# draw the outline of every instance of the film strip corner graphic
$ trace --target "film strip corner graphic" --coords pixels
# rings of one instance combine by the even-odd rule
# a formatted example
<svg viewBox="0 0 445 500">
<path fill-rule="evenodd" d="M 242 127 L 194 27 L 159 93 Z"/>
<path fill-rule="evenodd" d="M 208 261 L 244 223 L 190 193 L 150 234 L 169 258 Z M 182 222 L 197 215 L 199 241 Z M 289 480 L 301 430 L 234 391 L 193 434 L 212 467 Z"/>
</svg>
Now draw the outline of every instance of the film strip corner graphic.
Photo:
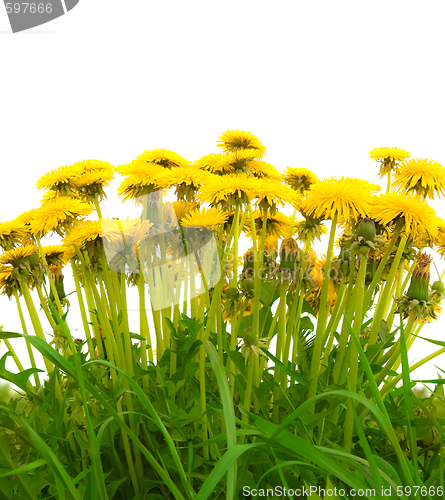
<svg viewBox="0 0 445 500">
<path fill-rule="evenodd" d="M 73 9 L 79 2 L 79 0 L 19 0 L 11 1 L 7 0 L 3 0 L 11 27 L 13 33 L 24 31 L 41 25 L 51 21 L 63 15 Z"/>
</svg>

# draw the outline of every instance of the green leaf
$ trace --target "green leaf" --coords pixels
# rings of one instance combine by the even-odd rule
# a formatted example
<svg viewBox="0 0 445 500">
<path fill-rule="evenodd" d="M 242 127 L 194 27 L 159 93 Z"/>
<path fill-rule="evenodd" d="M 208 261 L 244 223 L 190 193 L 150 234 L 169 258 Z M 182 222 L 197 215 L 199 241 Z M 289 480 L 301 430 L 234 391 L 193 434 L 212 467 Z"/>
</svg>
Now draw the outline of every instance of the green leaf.
<svg viewBox="0 0 445 500">
<path fill-rule="evenodd" d="M 5 331 L 0 331 L 0 339 L 1 339 L 19 338 L 23 336 L 22 335 L 18 333 L 11 332 Z"/>
<path fill-rule="evenodd" d="M 31 375 L 40 372 L 44 371 L 36 368 L 30 368 L 16 374 L 10 372 L 5 368 L 6 360 L 8 356 L 13 356 L 9 351 L 0 359 L 0 377 L 7 381 L 12 383 L 21 389 L 25 392 L 28 392 L 27 385 L 28 380 Z"/>
<path fill-rule="evenodd" d="M 0 478 L 12 476 L 14 475 L 23 473 L 28 472 L 44 465 L 47 463 L 45 460 L 41 459 L 35 461 L 22 466 L 13 470 L 7 472 L 0 475 Z"/>
<path fill-rule="evenodd" d="M 289 376 L 300 384 L 303 385 L 308 385 L 308 381 L 297 372 L 291 370 L 286 366 L 266 349 L 265 348 L 261 348 L 261 349 L 267 357 L 273 361 L 282 370 Z"/>
</svg>

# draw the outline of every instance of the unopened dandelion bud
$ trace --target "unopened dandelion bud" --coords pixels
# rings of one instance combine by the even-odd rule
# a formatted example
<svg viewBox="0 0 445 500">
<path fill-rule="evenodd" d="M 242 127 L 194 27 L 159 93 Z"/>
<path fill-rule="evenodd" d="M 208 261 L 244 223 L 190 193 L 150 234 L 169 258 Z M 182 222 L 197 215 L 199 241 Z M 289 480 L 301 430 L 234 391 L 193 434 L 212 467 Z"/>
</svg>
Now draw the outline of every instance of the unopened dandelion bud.
<svg viewBox="0 0 445 500">
<path fill-rule="evenodd" d="M 255 344 L 256 338 L 256 336 L 252 327 L 248 327 L 244 330 L 243 337 L 244 344 L 246 347 L 250 347 Z"/>
<path fill-rule="evenodd" d="M 430 269 L 431 257 L 424 253 L 421 254 L 413 273 L 410 285 L 407 292 L 407 296 L 412 299 L 416 299 L 420 301 L 428 301 L 429 297 L 429 289 Z"/>
<path fill-rule="evenodd" d="M 296 271 L 296 263 L 298 258 L 299 252 L 298 246 L 296 242 L 293 238 L 287 238 L 282 241 L 280 252 L 281 256 L 280 265 L 281 269 L 287 269 L 291 271 Z"/>
<path fill-rule="evenodd" d="M 363 237 L 366 242 L 374 243 L 376 233 L 375 224 L 373 220 L 369 218 L 364 218 L 357 226 L 356 234 L 357 238 Z"/>
<path fill-rule="evenodd" d="M 438 280 L 439 281 L 435 281 L 432 286 L 432 290 L 440 293 L 443 294 L 445 293 L 445 285 L 442 281 Z"/>
<path fill-rule="evenodd" d="M 246 278 L 242 280 L 241 281 L 240 286 L 242 291 L 245 293 L 248 293 L 253 292 L 254 288 L 254 279 L 252 278 Z"/>
</svg>

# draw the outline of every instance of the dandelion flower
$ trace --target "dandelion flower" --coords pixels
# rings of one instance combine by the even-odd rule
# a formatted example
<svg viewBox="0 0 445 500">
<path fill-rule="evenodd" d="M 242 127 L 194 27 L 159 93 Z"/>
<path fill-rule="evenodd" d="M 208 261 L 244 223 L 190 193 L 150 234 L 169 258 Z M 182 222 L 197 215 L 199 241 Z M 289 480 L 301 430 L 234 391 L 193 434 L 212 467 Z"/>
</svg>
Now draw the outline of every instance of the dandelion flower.
<svg viewBox="0 0 445 500">
<path fill-rule="evenodd" d="M 290 217 L 278 212 L 272 215 L 268 211 L 267 215 L 266 226 L 266 237 L 281 238 L 288 237 L 289 235 L 291 221 Z M 264 214 L 259 210 L 255 210 L 253 213 L 256 235 L 260 235 L 263 227 Z M 247 217 L 244 230 L 249 238 L 252 238 L 252 229 L 250 217 Z"/>
<path fill-rule="evenodd" d="M 193 166 L 196 168 L 208 171 L 214 174 L 223 175 L 235 173 L 235 168 L 227 162 L 226 155 L 214 153 L 212 153 L 201 158 L 193 163 Z"/>
<path fill-rule="evenodd" d="M 272 216 L 276 213 L 278 205 L 284 207 L 286 203 L 288 203 L 295 207 L 299 200 L 298 195 L 288 186 L 272 180 L 263 178 L 259 179 L 254 179 L 255 183 L 253 184 L 254 198 L 258 198 L 254 203 L 262 209 L 269 209 Z"/>
<path fill-rule="evenodd" d="M 70 166 L 64 166 L 46 173 L 44 176 L 40 177 L 37 183 L 37 188 L 40 190 L 53 190 L 64 196 L 71 196 L 74 185 L 74 181 L 78 179 L 82 173 L 82 169 L 78 166 L 72 165 Z"/>
<path fill-rule="evenodd" d="M 21 214 L 15 218 L 15 221 L 28 227 L 30 226 L 30 224 L 34 218 L 35 214 L 38 209 L 31 209 Z"/>
<path fill-rule="evenodd" d="M 445 221 L 442 219 L 438 217 L 438 232 L 435 241 L 436 248 L 438 252 L 442 257 L 445 256 Z"/>
<path fill-rule="evenodd" d="M 414 192 L 425 198 L 434 198 L 434 192 L 437 192 L 438 196 L 445 194 L 445 168 L 438 162 L 428 159 L 412 159 L 402 163 L 396 170 L 392 187 Z"/>
<path fill-rule="evenodd" d="M 180 220 L 191 212 L 199 208 L 200 204 L 196 202 L 195 202 L 176 201 L 172 203 L 173 208 L 176 218 L 177 221 L 181 221 Z"/>
<path fill-rule="evenodd" d="M 249 166 L 249 162 L 251 162 L 259 157 L 258 150 L 254 149 L 241 149 L 224 155 L 225 160 L 226 164 L 226 169 L 233 169 L 237 172 L 242 173 L 251 173 Z"/>
<path fill-rule="evenodd" d="M 135 160 L 129 164 L 118 166 L 116 170 L 118 173 L 126 177 L 117 190 L 119 195 L 125 200 L 133 199 L 134 200 L 139 197 L 153 192 L 160 189 L 156 183 L 157 176 L 165 170 L 164 168 L 152 162 L 146 162 L 138 160 Z"/>
<path fill-rule="evenodd" d="M 48 265 L 60 266 L 66 263 L 64 256 L 66 249 L 63 245 L 50 245 L 48 246 L 43 246 L 42 248 Z"/>
<path fill-rule="evenodd" d="M 42 236 L 51 231 L 54 231 L 61 235 L 62 231 L 69 229 L 73 223 L 75 221 L 91 214 L 93 207 L 85 202 L 67 197 L 59 197 L 49 201 L 43 205 L 33 213 L 33 218 L 30 224 L 32 233 L 35 235 Z"/>
<path fill-rule="evenodd" d="M 113 167 L 110 163 L 98 160 L 91 159 L 85 160 L 77 162 L 72 166 L 79 167 L 83 173 L 94 172 L 101 172 L 108 173 L 114 171 Z"/>
<path fill-rule="evenodd" d="M 218 138 L 217 145 L 219 147 L 225 152 L 232 152 L 244 149 L 253 149 L 257 150 L 257 157 L 263 156 L 265 151 L 265 147 L 258 139 L 258 138 L 249 132 L 238 130 L 227 130 Z"/>
<path fill-rule="evenodd" d="M 310 294 L 306 298 L 306 299 L 314 311 L 318 313 L 320 306 L 320 301 L 324 278 L 325 259 L 318 259 L 310 272 L 310 277 L 311 287 Z M 327 305 L 330 310 L 334 307 L 337 297 L 333 280 L 329 278 L 328 286 Z"/>
<path fill-rule="evenodd" d="M 305 168 L 287 167 L 286 171 L 284 172 L 283 177 L 284 182 L 288 185 L 294 190 L 302 194 L 306 192 L 314 182 L 318 181 L 318 179 L 310 170 Z"/>
<path fill-rule="evenodd" d="M 0 255 L 0 265 L 8 265 L 14 268 L 19 266 L 29 257 L 37 254 L 38 250 L 36 246 L 32 245 L 24 245 L 26 246 L 17 247 L 11 250 L 7 251 Z"/>
<path fill-rule="evenodd" d="M 304 219 L 301 221 L 297 221 L 295 225 L 295 230 L 297 233 L 300 240 L 304 242 L 307 241 L 311 242 L 315 239 L 321 240 L 321 236 L 327 232 L 326 226 L 322 224 L 322 219 L 312 217 L 303 213 Z"/>
<path fill-rule="evenodd" d="M 63 248 L 65 253 L 64 260 L 69 260 L 76 255 L 74 248 L 74 244 L 80 249 L 84 248 L 90 256 L 96 255 L 100 258 L 101 254 L 96 253 L 101 251 L 102 247 L 102 219 L 94 220 L 83 221 L 73 227 L 69 234 L 63 239 Z"/>
<path fill-rule="evenodd" d="M 227 220 L 228 216 L 227 214 L 215 208 L 211 208 L 207 209 L 204 208 L 201 210 L 198 209 L 191 212 L 187 215 L 181 219 L 181 225 L 187 227 L 203 228 L 212 229 L 216 226 L 220 224 L 224 224 Z"/>
<path fill-rule="evenodd" d="M 10 250 L 23 238 L 27 235 L 26 227 L 23 223 L 19 223 L 17 220 L 9 222 L 0 222 L 0 246 L 4 251 Z"/>
<path fill-rule="evenodd" d="M 108 186 L 114 177 L 114 173 L 113 170 L 107 170 L 103 171 L 99 170 L 92 170 L 85 173 L 73 183 L 77 189 L 81 197 L 88 201 L 92 202 L 97 198 L 99 201 L 106 197 L 104 190 L 104 187 Z"/>
<path fill-rule="evenodd" d="M 379 172 L 380 177 L 384 177 L 386 174 L 390 174 L 395 167 L 397 163 L 402 161 L 410 157 L 410 153 L 402 149 L 397 148 L 393 147 L 383 147 L 372 149 L 369 153 L 369 157 L 381 163 L 380 171 Z"/>
<path fill-rule="evenodd" d="M 238 203 L 245 203 L 253 199 L 255 195 L 255 188 L 257 187 L 255 183 L 256 179 L 245 174 L 229 175 L 213 178 L 203 186 L 201 188 L 198 196 L 202 202 L 208 202 L 213 206 L 221 205 L 225 208 L 230 209 Z"/>
<path fill-rule="evenodd" d="M 185 167 L 180 167 L 170 170 L 167 169 L 157 175 L 155 183 L 161 190 L 175 186 L 176 190 L 175 193 L 178 199 L 190 202 L 194 200 L 195 192 L 212 177 L 211 173 L 189 166 Z"/>
<path fill-rule="evenodd" d="M 0 293 L 10 297 L 14 294 L 14 292 L 18 287 L 16 281 L 12 277 L 12 273 L 13 269 L 8 266 L 0 266 Z"/>
<path fill-rule="evenodd" d="M 136 159 L 145 162 L 154 163 L 161 166 L 165 168 L 184 167 L 190 163 L 186 159 L 171 151 L 163 149 L 156 149 L 154 150 L 146 151 L 138 156 Z"/>
<path fill-rule="evenodd" d="M 351 218 L 356 220 L 360 217 L 365 217 L 369 215 L 371 196 L 372 192 L 381 188 L 376 185 L 364 180 L 346 177 L 337 178 L 333 177 L 314 183 L 310 188 L 306 193 L 306 198 L 302 203 L 302 210 L 308 215 L 322 219 L 332 219 L 337 212 L 339 223 L 349 222 Z"/>
<path fill-rule="evenodd" d="M 269 163 L 261 160 L 253 160 L 247 162 L 247 169 L 255 176 L 261 178 L 265 177 L 274 180 L 280 181 L 281 177 L 279 173 L 275 167 Z"/>
<path fill-rule="evenodd" d="M 427 202 L 418 196 L 404 193 L 389 192 L 383 195 L 375 197 L 372 204 L 371 213 L 371 217 L 377 221 L 385 225 L 393 224 L 399 221 L 403 221 L 405 234 L 410 239 L 415 239 L 424 232 L 428 233 L 434 239 L 437 235 L 438 229 L 437 218 L 434 210 L 429 206 Z"/>
</svg>

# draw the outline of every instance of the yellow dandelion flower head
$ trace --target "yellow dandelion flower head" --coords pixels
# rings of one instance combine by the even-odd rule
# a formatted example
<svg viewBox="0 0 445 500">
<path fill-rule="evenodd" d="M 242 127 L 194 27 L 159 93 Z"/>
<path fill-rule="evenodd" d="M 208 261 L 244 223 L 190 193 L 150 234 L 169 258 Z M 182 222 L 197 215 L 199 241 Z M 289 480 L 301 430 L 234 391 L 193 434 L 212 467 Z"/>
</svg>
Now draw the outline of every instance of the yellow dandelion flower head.
<svg viewBox="0 0 445 500">
<path fill-rule="evenodd" d="M 79 189 L 95 185 L 105 186 L 109 185 L 114 176 L 113 170 L 107 170 L 103 171 L 97 170 L 92 170 L 83 174 L 81 177 L 74 181 L 74 185 Z"/>
<path fill-rule="evenodd" d="M 43 204 L 58 197 L 58 192 L 57 192 L 53 190 L 50 190 L 45 192 L 41 199 L 41 204 Z"/>
<path fill-rule="evenodd" d="M 237 175 L 226 175 L 212 178 L 204 185 L 200 188 L 199 197 L 202 202 L 208 202 L 212 205 L 222 205 L 228 208 L 232 208 L 237 202 L 244 203 L 253 199 L 255 195 L 256 181 L 259 180 L 244 174 Z"/>
<path fill-rule="evenodd" d="M 45 257 L 47 261 L 48 265 L 60 266 L 66 263 L 64 256 L 66 250 L 65 246 L 61 245 L 51 245 L 47 246 L 42 247 Z"/>
<path fill-rule="evenodd" d="M 14 291 L 18 289 L 18 284 L 12 275 L 13 268 L 9 266 L 0 266 L 0 293 L 10 297 L 14 294 Z"/>
<path fill-rule="evenodd" d="M 164 171 L 164 167 L 153 162 L 148 162 L 136 159 L 129 163 L 117 166 L 116 170 L 120 175 L 125 176 L 141 174 L 154 176 Z"/>
<path fill-rule="evenodd" d="M 203 208 L 201 210 L 197 209 L 191 212 L 187 215 L 181 219 L 181 225 L 187 227 L 191 227 L 212 229 L 216 226 L 220 224 L 224 224 L 227 220 L 228 216 L 225 212 L 212 207 L 207 209 Z"/>
<path fill-rule="evenodd" d="M 208 171 L 215 174 L 228 174 L 235 173 L 235 168 L 231 165 L 227 163 L 227 155 L 215 153 L 210 154 L 205 156 L 194 162 L 193 165 L 196 168 Z"/>
<path fill-rule="evenodd" d="M 383 161 L 387 160 L 396 161 L 402 161 L 410 157 L 410 153 L 402 149 L 394 147 L 381 147 L 379 148 L 375 148 L 369 151 L 369 157 L 377 161 Z"/>
<path fill-rule="evenodd" d="M 265 251 L 267 252 L 269 256 L 271 256 L 276 253 L 277 253 L 279 248 L 278 237 L 272 236 L 268 236 L 266 235 L 264 246 Z"/>
<path fill-rule="evenodd" d="M 24 245 L 5 252 L 2 254 L 0 254 L 0 265 L 8 265 L 14 268 L 19 267 L 27 258 L 37 254 L 38 250 L 36 246 L 32 245 Z"/>
<path fill-rule="evenodd" d="M 320 301 L 324 278 L 324 272 L 326 256 L 323 256 L 316 260 L 315 264 L 311 268 L 309 277 L 311 284 L 311 292 L 307 298 L 308 302 L 317 313 L 320 305 Z M 336 301 L 337 297 L 333 280 L 329 279 L 327 302 L 328 307 L 332 308 Z"/>
<path fill-rule="evenodd" d="M 61 234 L 61 230 L 65 230 L 69 228 L 75 220 L 85 217 L 91 214 L 94 208 L 91 205 L 76 199 L 65 197 L 58 197 L 47 202 L 34 212 L 31 223 L 31 230 L 34 235 L 42 236 L 51 231 L 55 231 Z"/>
<path fill-rule="evenodd" d="M 299 196 L 288 186 L 284 185 L 279 182 L 263 178 L 258 179 L 254 178 L 254 198 L 256 198 L 255 204 L 262 209 L 268 208 L 273 216 L 276 212 L 278 205 L 284 207 L 286 202 L 295 207 L 299 204 L 300 200 Z"/>
<path fill-rule="evenodd" d="M 318 179 L 310 170 L 305 168 L 287 167 L 283 175 L 284 182 L 288 185 L 294 190 L 302 194 L 308 190 L 313 183 L 318 181 Z"/>
<path fill-rule="evenodd" d="M 381 163 L 379 173 L 380 177 L 384 177 L 385 175 L 389 174 L 393 171 L 396 166 L 398 162 L 402 161 L 410 157 L 410 153 L 404 150 L 398 148 L 390 147 L 383 147 L 381 148 L 375 148 L 369 152 L 369 157 Z"/>
<path fill-rule="evenodd" d="M 306 193 L 306 197 L 302 204 L 303 213 L 322 219 L 332 219 L 337 212 L 339 223 L 349 222 L 351 218 L 356 220 L 360 217 L 365 217 L 369 215 L 372 192 L 380 189 L 380 187 L 365 180 L 346 177 L 333 177 L 313 183 Z"/>
<path fill-rule="evenodd" d="M 247 166 L 253 175 L 257 177 L 263 177 L 279 181 L 281 180 L 281 175 L 275 167 L 269 163 L 261 160 L 252 160 L 247 162 Z"/>
<path fill-rule="evenodd" d="M 412 194 L 391 192 L 378 196 L 374 197 L 371 209 L 371 217 L 384 225 L 391 225 L 399 221 L 403 224 L 404 232 L 408 238 L 414 240 L 424 232 L 428 234 L 433 238 L 437 238 L 438 229 L 437 218 L 434 210 L 429 206 L 427 202 L 418 196 Z"/>
<path fill-rule="evenodd" d="M 27 235 L 26 226 L 22 223 L 21 223 L 16 220 L 8 222 L 0 222 L 0 247 L 4 250 L 10 250 L 23 238 Z"/>
<path fill-rule="evenodd" d="M 154 163 L 161 166 L 166 168 L 181 167 L 187 166 L 189 164 L 188 160 L 177 154 L 169 150 L 163 149 L 153 149 L 155 150 L 146 151 L 138 156 L 137 159 L 145 162 Z"/>
<path fill-rule="evenodd" d="M 230 169 L 232 168 L 236 171 L 247 173 L 251 173 L 248 163 L 258 158 L 259 157 L 258 150 L 254 149 L 241 149 L 239 150 L 225 154 L 226 169 Z"/>
<path fill-rule="evenodd" d="M 81 221 L 78 225 L 74 226 L 68 235 L 62 240 L 65 246 L 70 246 L 76 244 L 79 248 L 84 246 L 86 242 L 97 240 L 102 238 L 102 219 L 95 220 Z"/>
<path fill-rule="evenodd" d="M 258 151 L 257 157 L 263 156 L 265 151 L 265 147 L 263 143 L 260 142 L 258 138 L 249 132 L 238 130 L 227 130 L 218 138 L 217 145 L 219 147 L 225 152 L 232 152 L 244 149 L 254 149 Z"/>
<path fill-rule="evenodd" d="M 188 214 L 193 211 L 199 208 L 200 204 L 197 202 L 176 201 L 172 203 L 172 207 L 177 221 L 179 221 Z"/>
<path fill-rule="evenodd" d="M 317 283 L 311 291 L 311 292 L 306 299 L 314 311 L 317 315 L 319 310 L 320 305 L 322 286 L 322 280 L 320 285 L 317 281 Z M 329 280 L 328 288 L 327 301 L 327 305 L 331 311 L 335 304 L 337 298 L 337 295 L 333 281 Z"/>
<path fill-rule="evenodd" d="M 39 178 L 36 184 L 39 190 L 47 189 L 51 189 L 58 190 L 64 187 L 68 186 L 75 180 L 79 178 L 82 173 L 82 169 L 79 166 L 73 165 L 69 166 L 63 166 L 57 169 L 52 170 L 47 173 L 43 176 Z"/>
<path fill-rule="evenodd" d="M 160 189 L 156 184 L 156 175 L 148 172 L 144 173 L 141 172 L 132 174 L 125 178 L 117 190 L 119 196 L 126 200 L 133 199 L 135 202 L 137 198 L 153 192 Z"/>
<path fill-rule="evenodd" d="M 291 220 L 291 218 L 279 212 L 277 212 L 272 216 L 268 210 L 266 222 L 266 236 L 274 238 L 284 238 L 289 236 Z M 260 235 L 262 230 L 264 218 L 264 213 L 259 210 L 255 210 L 253 213 L 256 235 Z M 252 229 L 250 217 L 247 217 L 244 229 L 248 237 L 252 239 Z"/>
<path fill-rule="evenodd" d="M 407 191 L 412 191 L 424 197 L 434 198 L 434 192 L 437 192 L 438 196 L 445 194 L 445 168 L 438 162 L 428 159 L 419 158 L 409 160 L 401 163 L 394 173 L 394 179 L 392 187 L 396 189 L 403 189 Z"/>
<path fill-rule="evenodd" d="M 322 223 L 322 219 L 315 218 L 304 214 L 304 219 L 300 221 L 296 221 L 294 227 L 294 231 L 298 234 L 298 238 L 302 241 L 312 241 L 315 239 L 321 240 L 321 236 L 327 233 L 327 227 Z"/>
<path fill-rule="evenodd" d="M 15 218 L 15 221 L 28 227 L 34 218 L 35 214 L 38 209 L 31 209 L 21 214 Z"/>
<path fill-rule="evenodd" d="M 178 199 L 183 199 L 186 201 L 192 201 L 194 197 L 194 193 L 214 175 L 210 173 L 190 166 L 185 167 L 180 167 L 170 170 L 166 169 L 165 171 L 157 175 L 155 183 L 158 188 L 163 189 L 169 188 L 175 186 Z"/>
<path fill-rule="evenodd" d="M 76 163 L 72 166 L 74 166 L 81 168 L 82 172 L 86 173 L 91 172 L 101 172 L 108 173 L 114 170 L 113 166 L 108 162 L 93 159 L 84 160 Z"/>
<path fill-rule="evenodd" d="M 445 221 L 437 216 L 438 222 L 438 231 L 436 239 L 435 238 L 436 249 L 441 256 L 445 256 Z"/>
</svg>

